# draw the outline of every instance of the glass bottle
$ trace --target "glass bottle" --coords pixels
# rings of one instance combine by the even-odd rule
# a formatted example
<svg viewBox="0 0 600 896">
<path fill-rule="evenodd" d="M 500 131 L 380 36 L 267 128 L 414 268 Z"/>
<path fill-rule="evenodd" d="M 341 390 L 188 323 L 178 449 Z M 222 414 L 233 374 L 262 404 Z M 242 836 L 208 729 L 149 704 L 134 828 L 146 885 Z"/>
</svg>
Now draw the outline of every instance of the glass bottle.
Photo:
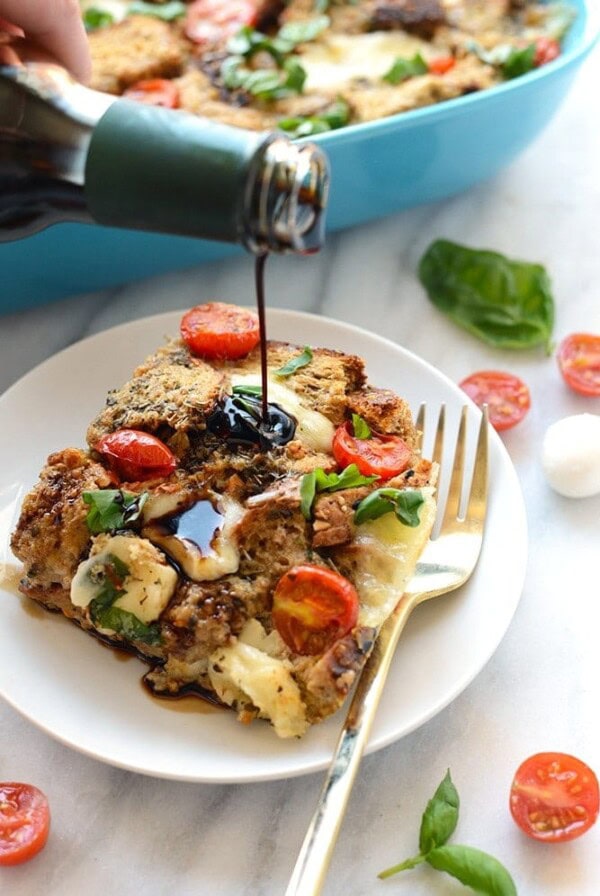
<svg viewBox="0 0 600 896">
<path fill-rule="evenodd" d="M 180 111 L 153 107 L 90 90 L 75 81 L 61 66 L 48 62 L 28 62 L 24 64 L 0 66 L 0 242 L 24 237 L 58 221 L 74 221 L 196 237 L 240 244 L 257 255 L 266 251 L 308 253 L 322 246 L 329 176 L 327 159 L 321 150 L 312 144 L 294 144 L 281 132 L 257 133 L 227 126 Z"/>
</svg>

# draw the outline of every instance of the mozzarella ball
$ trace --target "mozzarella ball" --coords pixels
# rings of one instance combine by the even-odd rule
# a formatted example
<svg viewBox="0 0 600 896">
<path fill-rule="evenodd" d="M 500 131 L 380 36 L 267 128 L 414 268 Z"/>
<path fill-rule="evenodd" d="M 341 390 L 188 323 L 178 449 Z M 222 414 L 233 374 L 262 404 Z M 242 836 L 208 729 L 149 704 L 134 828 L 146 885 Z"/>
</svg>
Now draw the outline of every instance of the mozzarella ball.
<svg viewBox="0 0 600 896">
<path fill-rule="evenodd" d="M 549 426 L 544 437 L 542 452 L 542 465 L 550 486 L 561 495 L 574 498 L 588 497 L 600 493 L 600 416 L 584 413 L 564 418 Z"/>
</svg>

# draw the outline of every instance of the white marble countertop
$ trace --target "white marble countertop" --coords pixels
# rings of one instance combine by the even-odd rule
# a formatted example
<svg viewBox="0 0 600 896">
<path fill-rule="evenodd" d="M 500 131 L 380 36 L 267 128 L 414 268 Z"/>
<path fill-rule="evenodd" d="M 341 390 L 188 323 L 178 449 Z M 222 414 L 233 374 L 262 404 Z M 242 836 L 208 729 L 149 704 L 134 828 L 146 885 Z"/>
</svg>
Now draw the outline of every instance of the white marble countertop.
<svg viewBox="0 0 600 896">
<path fill-rule="evenodd" d="M 507 635 L 482 673 L 450 706 L 409 736 L 364 760 L 333 861 L 326 892 L 330 896 L 376 896 L 388 893 L 449 896 L 468 891 L 451 879 L 424 867 L 384 883 L 375 878 L 378 870 L 415 853 L 421 810 L 449 766 L 463 800 L 456 840 L 493 853 L 509 867 L 523 896 L 597 896 L 600 886 L 600 824 L 580 840 L 554 848 L 525 839 L 515 827 L 508 812 L 508 792 L 513 772 L 526 755 L 554 749 L 579 755 L 600 773 L 600 676 L 598 672 L 600 497 L 575 502 L 557 496 L 545 484 L 538 457 L 546 425 L 565 415 L 585 411 L 600 413 L 600 399 L 581 399 L 564 387 L 553 360 L 538 353 L 495 352 L 457 329 L 428 303 L 414 275 L 418 259 L 431 240 L 441 236 L 547 264 L 553 280 L 557 306 L 556 339 L 576 330 L 600 331 L 600 253 L 598 243 L 600 204 L 600 118 L 590 110 L 590 84 L 600 82 L 600 54 L 595 54 L 550 128 L 514 165 L 494 180 L 448 202 L 417 209 L 331 238 L 325 251 L 314 260 L 274 260 L 268 273 L 268 294 L 271 305 L 315 311 L 369 328 L 401 343 L 458 380 L 477 368 L 502 368 L 520 374 L 530 385 L 534 404 L 526 422 L 503 437 L 525 494 L 531 543 L 527 576 L 521 602 Z M 52 836 L 44 852 L 27 866 L 0 870 L 0 892 L 17 896 L 179 895 L 274 896 L 283 893 L 321 784 L 321 774 L 279 782 L 224 786 L 165 782 L 114 769 L 72 751 L 55 742 L 0 701 L 0 779 L 34 782 L 49 795 L 53 814 Z M 211 299 L 252 303 L 251 262 L 242 258 L 55 304 L 0 319 L 0 391 L 42 360 L 81 337 L 126 320 Z"/>
</svg>

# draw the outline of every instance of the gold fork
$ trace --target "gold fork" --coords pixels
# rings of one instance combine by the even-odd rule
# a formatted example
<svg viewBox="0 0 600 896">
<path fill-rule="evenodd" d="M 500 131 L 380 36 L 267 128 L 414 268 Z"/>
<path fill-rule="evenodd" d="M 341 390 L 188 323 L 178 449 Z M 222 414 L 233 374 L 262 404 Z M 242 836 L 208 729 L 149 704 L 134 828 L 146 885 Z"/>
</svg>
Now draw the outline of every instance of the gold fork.
<svg viewBox="0 0 600 896">
<path fill-rule="evenodd" d="M 487 499 L 488 469 L 488 414 L 485 406 L 480 423 L 468 499 L 463 513 L 462 502 L 465 480 L 465 455 L 468 409 L 465 405 L 462 410 L 452 465 L 452 470 L 444 511 L 440 497 L 432 536 L 418 562 L 414 575 L 391 616 L 382 627 L 370 656 L 359 680 L 330 765 L 318 802 L 284 896 L 317 896 L 321 891 L 359 764 L 370 732 L 398 640 L 413 609 L 425 600 L 454 591 L 468 580 L 476 566 L 483 539 Z M 436 427 L 432 459 L 440 465 L 440 480 L 444 464 L 445 407 L 441 406 Z M 422 445 L 427 410 L 422 404 L 416 423 Z"/>
</svg>

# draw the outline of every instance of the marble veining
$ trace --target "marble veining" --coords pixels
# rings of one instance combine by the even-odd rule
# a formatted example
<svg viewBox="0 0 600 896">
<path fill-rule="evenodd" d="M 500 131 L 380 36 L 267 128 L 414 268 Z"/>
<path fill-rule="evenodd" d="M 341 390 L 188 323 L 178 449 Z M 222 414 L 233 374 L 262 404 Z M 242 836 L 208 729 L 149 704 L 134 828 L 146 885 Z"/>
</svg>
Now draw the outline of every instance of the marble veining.
<svg viewBox="0 0 600 896">
<path fill-rule="evenodd" d="M 521 896 L 598 896 L 600 824 L 581 840 L 554 849 L 525 840 L 513 825 L 506 806 L 512 774 L 521 760 L 535 751 L 559 750 L 579 755 L 600 773 L 600 679 L 597 660 L 600 611 L 596 558 L 600 536 L 600 498 L 569 502 L 549 491 L 538 464 L 541 438 L 547 425 L 567 413 L 600 412 L 600 400 L 578 398 L 563 386 L 553 360 L 538 353 L 495 352 L 455 328 L 428 303 L 414 275 L 420 254 L 432 239 L 443 236 L 545 263 L 551 272 L 557 304 L 556 339 L 574 330 L 600 331 L 600 253 L 597 246 L 600 209 L 600 121 L 591 104 L 591 85 L 600 80 L 600 55 L 595 53 L 551 126 L 519 160 L 494 180 L 444 203 L 416 209 L 333 237 L 317 259 L 272 259 L 267 276 L 269 301 L 273 306 L 309 310 L 364 326 L 408 347 L 457 380 L 477 368 L 511 369 L 529 382 L 534 403 L 527 421 L 503 438 L 520 478 L 527 505 L 531 540 L 528 571 L 522 599 L 511 627 L 492 659 L 466 691 L 436 717 L 397 743 L 364 760 L 332 865 L 325 896 L 384 896 L 390 894 L 455 896 L 468 890 L 425 866 L 384 884 L 375 878 L 378 870 L 416 852 L 421 810 L 449 766 L 462 798 L 461 820 L 453 842 L 466 842 L 497 855 L 513 873 Z M 0 893 L 12 896 L 167 896 L 278 896 L 283 893 L 320 787 L 321 775 L 263 784 L 221 786 L 165 782 L 113 769 L 70 750 L 45 735 L 6 704 L 0 702 L 0 779 L 33 781 L 48 793 L 53 811 L 53 833 L 45 851 L 29 865 L 0 871 Z M 127 320 L 214 299 L 252 304 L 251 262 L 241 257 L 0 318 L 0 391 L 39 362 L 78 339 Z"/>
</svg>

